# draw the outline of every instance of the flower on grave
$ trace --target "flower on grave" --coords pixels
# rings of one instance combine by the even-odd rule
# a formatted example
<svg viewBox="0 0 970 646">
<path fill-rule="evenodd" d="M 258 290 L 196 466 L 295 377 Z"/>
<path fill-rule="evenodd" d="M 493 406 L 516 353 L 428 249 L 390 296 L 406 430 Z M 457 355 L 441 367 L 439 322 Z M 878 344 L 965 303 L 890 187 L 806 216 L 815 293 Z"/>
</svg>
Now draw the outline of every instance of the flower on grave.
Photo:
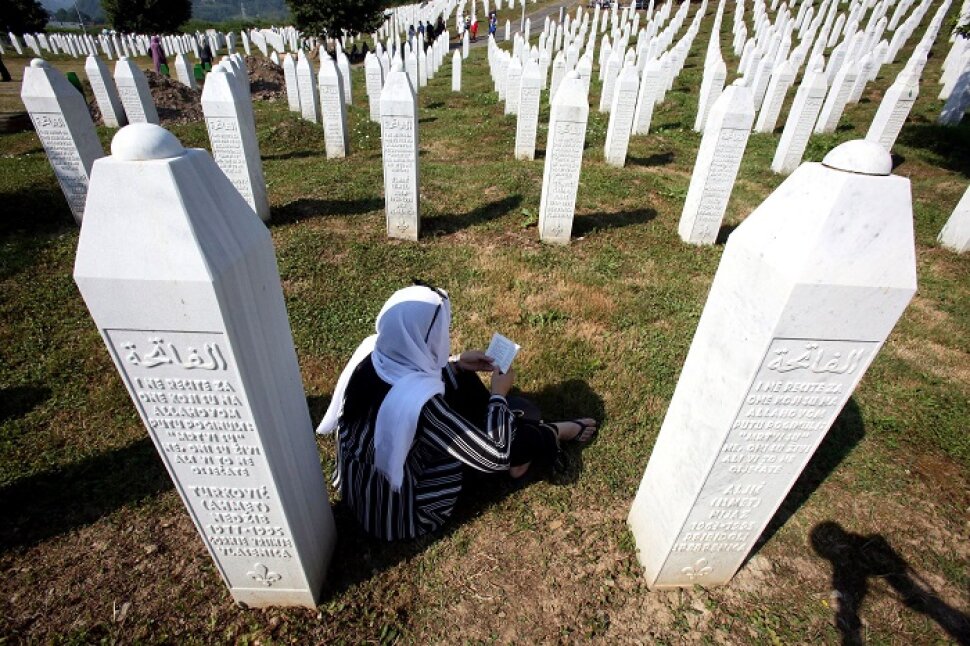
<svg viewBox="0 0 970 646">
<path fill-rule="evenodd" d="M 713 571 L 713 568 L 708 565 L 707 559 L 702 558 L 697 560 L 693 566 L 687 566 L 682 569 L 682 573 L 692 581 L 698 578 L 702 578 L 709 574 Z"/>
<path fill-rule="evenodd" d="M 248 576 L 257 582 L 269 587 L 282 579 L 282 576 L 278 573 L 269 570 L 267 566 L 261 563 L 255 563 L 253 571 L 246 572 Z"/>
</svg>

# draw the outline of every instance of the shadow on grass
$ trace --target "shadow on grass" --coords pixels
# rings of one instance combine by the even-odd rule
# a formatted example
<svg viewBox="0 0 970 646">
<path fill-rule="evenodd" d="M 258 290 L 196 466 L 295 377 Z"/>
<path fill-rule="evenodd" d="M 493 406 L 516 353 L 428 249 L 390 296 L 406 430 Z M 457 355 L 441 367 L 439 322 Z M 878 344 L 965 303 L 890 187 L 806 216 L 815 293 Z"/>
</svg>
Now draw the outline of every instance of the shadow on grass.
<svg viewBox="0 0 970 646">
<path fill-rule="evenodd" d="M 482 475 L 469 469 L 465 471 L 461 493 L 452 516 L 439 531 L 409 541 L 387 542 L 371 537 L 361 529 L 351 509 L 343 501 L 335 503 L 333 509 L 338 538 L 324 590 L 324 601 L 341 596 L 344 592 L 362 582 L 393 569 L 397 565 L 422 553 L 437 542 L 450 536 L 458 529 L 510 494 L 523 488 L 536 479 L 529 475 L 515 482 L 503 474 Z M 569 380 L 526 395 L 540 405 L 550 419 L 567 419 L 583 416 L 593 416 L 602 421 L 604 406 L 602 401 L 583 380 Z M 558 483 L 574 481 L 582 468 L 582 462 L 572 457 L 579 454 L 578 447 L 571 445 L 567 451 L 570 471 L 563 474 L 551 474 L 550 479 Z M 325 398 L 321 397 L 316 403 L 322 405 Z"/>
<path fill-rule="evenodd" d="M 657 212 L 651 208 L 644 208 L 612 213 L 598 213 L 577 215 L 574 220 L 572 233 L 574 237 L 581 237 L 596 231 L 606 230 L 650 222 L 657 216 Z"/>
<path fill-rule="evenodd" d="M 57 186 L 37 183 L 25 187 L 15 192 L 0 194 L 3 215 L 0 219 L 0 242 L 4 249 L 0 256 L 0 281 L 13 276 L 36 262 L 39 252 L 51 239 L 79 230 L 63 195 Z"/>
<path fill-rule="evenodd" d="M 522 202 L 522 195 L 512 195 L 480 206 L 464 214 L 442 215 L 422 220 L 422 229 L 430 235 L 446 235 L 475 225 L 484 223 L 501 217 L 519 206 Z"/>
<path fill-rule="evenodd" d="M 715 243 L 717 244 L 723 245 L 727 243 L 729 237 L 733 231 L 737 229 L 740 224 L 731 224 L 729 225 L 725 224 L 720 227 Z"/>
<path fill-rule="evenodd" d="M 861 440 L 865 434 L 863 422 L 859 408 L 854 397 L 850 397 L 840 414 L 795 483 L 752 549 L 746 560 L 754 556 L 805 503 L 816 489 L 821 485 Z"/>
<path fill-rule="evenodd" d="M 824 521 L 811 530 L 811 541 L 814 551 L 831 563 L 832 573 L 831 586 L 838 595 L 834 610 L 836 625 L 842 636 L 842 643 L 846 645 L 864 644 L 863 626 L 859 611 L 869 590 L 869 580 L 884 581 L 898 596 L 898 600 L 908 608 L 925 615 L 934 621 L 958 644 L 970 645 L 970 616 L 940 599 L 932 587 L 917 575 L 881 534 L 861 535 L 847 531 L 835 521 Z"/>
<path fill-rule="evenodd" d="M 931 153 L 936 157 L 932 162 L 952 171 L 959 172 L 965 176 L 970 176 L 970 123 L 953 126 L 942 126 L 934 124 L 908 124 L 904 126 L 897 140 L 900 144 Z"/>
<path fill-rule="evenodd" d="M 51 393 L 50 389 L 46 387 L 28 386 L 15 386 L 11 387 L 0 388 L 0 423 L 19 418 L 24 416 L 49 398 Z"/>
<path fill-rule="evenodd" d="M 0 529 L 0 550 L 25 547 L 92 523 L 124 506 L 156 495 L 171 488 L 172 483 L 150 439 L 145 437 L 125 447 L 116 449 L 57 468 L 20 479 L 0 489 L 0 507 L 5 510 L 6 518 Z"/>
<path fill-rule="evenodd" d="M 628 156 L 627 160 L 630 164 L 640 166 L 657 166 L 668 165 L 674 161 L 674 152 L 666 152 L 652 155 L 645 157 L 638 157 Z"/>
<path fill-rule="evenodd" d="M 376 198 L 368 198 L 356 200 L 324 200 L 308 198 L 302 198 L 286 204 L 272 211 L 270 222 L 270 226 L 288 224 L 316 217 L 359 215 L 382 209 L 384 203 L 382 199 Z"/>
<path fill-rule="evenodd" d="M 262 160 L 286 160 L 293 159 L 316 158 L 326 158 L 325 149 L 321 148 L 320 150 L 311 150 L 295 151 L 284 153 L 263 155 L 261 156 Z"/>
</svg>

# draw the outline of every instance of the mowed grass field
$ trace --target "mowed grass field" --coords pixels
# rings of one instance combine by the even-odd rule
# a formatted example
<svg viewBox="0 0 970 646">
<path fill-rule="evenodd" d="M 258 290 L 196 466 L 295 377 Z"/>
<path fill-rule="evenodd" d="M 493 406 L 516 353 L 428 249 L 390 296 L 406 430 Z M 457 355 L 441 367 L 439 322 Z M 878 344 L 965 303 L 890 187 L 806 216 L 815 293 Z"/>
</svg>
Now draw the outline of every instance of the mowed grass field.
<svg viewBox="0 0 970 646">
<path fill-rule="evenodd" d="M 285 99 L 255 105 L 280 274 L 311 413 L 319 421 L 340 370 L 388 296 L 416 276 L 445 287 L 454 302 L 454 348 L 484 347 L 495 330 L 523 345 L 516 362 L 519 389 L 539 402 L 550 419 L 592 414 L 603 421 L 598 440 L 583 451 L 571 450 L 562 468 L 515 486 L 501 477 L 470 482 L 457 515 L 444 532 L 409 543 L 387 544 L 367 538 L 331 490 L 340 539 L 318 610 L 245 610 L 234 606 L 128 398 L 71 277 L 78 232 L 35 134 L 0 135 L 0 506 L 6 513 L 0 529 L 0 642 L 473 643 L 832 643 L 858 635 L 871 643 L 916 644 L 966 641 L 970 594 L 970 371 L 970 259 L 939 248 L 935 238 L 970 181 L 970 126 L 937 128 L 939 76 L 957 6 L 952 8 L 924 72 L 920 96 L 894 150 L 895 174 L 911 178 L 920 291 L 743 569 L 725 588 L 650 592 L 645 585 L 625 518 L 656 438 L 724 247 L 683 245 L 676 230 L 700 138 L 692 129 L 713 10 L 712 4 L 682 73 L 654 115 L 651 134 L 632 138 L 625 169 L 602 162 L 608 115 L 597 113 L 600 85 L 594 70 L 590 118 L 571 246 L 540 245 L 536 228 L 548 113 L 544 91 L 536 161 L 513 160 L 515 123 L 494 94 L 482 46 L 463 65 L 462 93 L 451 93 L 450 58 L 419 96 L 422 239 L 414 244 L 385 238 L 379 125 L 369 121 L 362 68 L 354 69 L 348 158 L 326 160 L 322 129 L 287 111 Z M 783 181 L 768 169 L 781 131 L 751 136 L 725 220 L 724 236 Z M 924 30 L 934 7 L 894 65 L 884 67 L 859 104 L 848 107 L 836 134 L 812 137 L 806 160 L 816 161 L 838 143 L 864 136 L 880 99 Z M 200 123 L 171 128 L 186 146 L 209 147 L 204 125 Z M 738 64 L 730 49 L 733 2 L 726 7 L 721 43 L 732 81 Z M 331 474 L 335 455 L 331 438 L 318 439 L 322 469 Z M 15 84 L 4 84 L 0 109 L 19 109 Z M 18 79 L 29 59 L 4 56 Z M 55 58 L 60 70 L 80 70 L 84 62 Z M 106 150 L 114 132 L 99 128 Z"/>
</svg>

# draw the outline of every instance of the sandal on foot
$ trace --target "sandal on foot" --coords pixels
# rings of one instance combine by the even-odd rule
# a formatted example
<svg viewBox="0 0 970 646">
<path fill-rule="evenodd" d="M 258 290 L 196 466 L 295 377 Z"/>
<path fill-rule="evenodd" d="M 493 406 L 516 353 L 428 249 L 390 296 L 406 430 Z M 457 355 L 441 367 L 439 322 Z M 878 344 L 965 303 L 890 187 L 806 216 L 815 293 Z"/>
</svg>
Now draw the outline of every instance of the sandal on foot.
<svg viewBox="0 0 970 646">
<path fill-rule="evenodd" d="M 580 429 L 571 439 L 561 441 L 568 442 L 574 442 L 578 444 L 586 444 L 592 441 L 598 433 L 598 422 L 594 420 L 592 423 L 587 423 L 581 420 L 593 418 L 577 418 L 579 419 L 565 420 L 557 423 L 569 423 L 578 425 Z"/>
</svg>

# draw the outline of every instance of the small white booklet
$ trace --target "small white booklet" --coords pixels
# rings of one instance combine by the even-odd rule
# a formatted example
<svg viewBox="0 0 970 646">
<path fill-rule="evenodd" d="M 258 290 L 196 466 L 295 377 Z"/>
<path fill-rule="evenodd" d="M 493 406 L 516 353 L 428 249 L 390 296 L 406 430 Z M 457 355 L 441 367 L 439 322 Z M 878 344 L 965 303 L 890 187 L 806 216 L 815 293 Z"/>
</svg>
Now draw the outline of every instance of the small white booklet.
<svg viewBox="0 0 970 646">
<path fill-rule="evenodd" d="M 495 364 L 503 374 L 508 372 L 513 360 L 520 349 L 520 346 L 501 334 L 495 333 L 486 351 L 486 355 L 493 359 Z"/>
</svg>

